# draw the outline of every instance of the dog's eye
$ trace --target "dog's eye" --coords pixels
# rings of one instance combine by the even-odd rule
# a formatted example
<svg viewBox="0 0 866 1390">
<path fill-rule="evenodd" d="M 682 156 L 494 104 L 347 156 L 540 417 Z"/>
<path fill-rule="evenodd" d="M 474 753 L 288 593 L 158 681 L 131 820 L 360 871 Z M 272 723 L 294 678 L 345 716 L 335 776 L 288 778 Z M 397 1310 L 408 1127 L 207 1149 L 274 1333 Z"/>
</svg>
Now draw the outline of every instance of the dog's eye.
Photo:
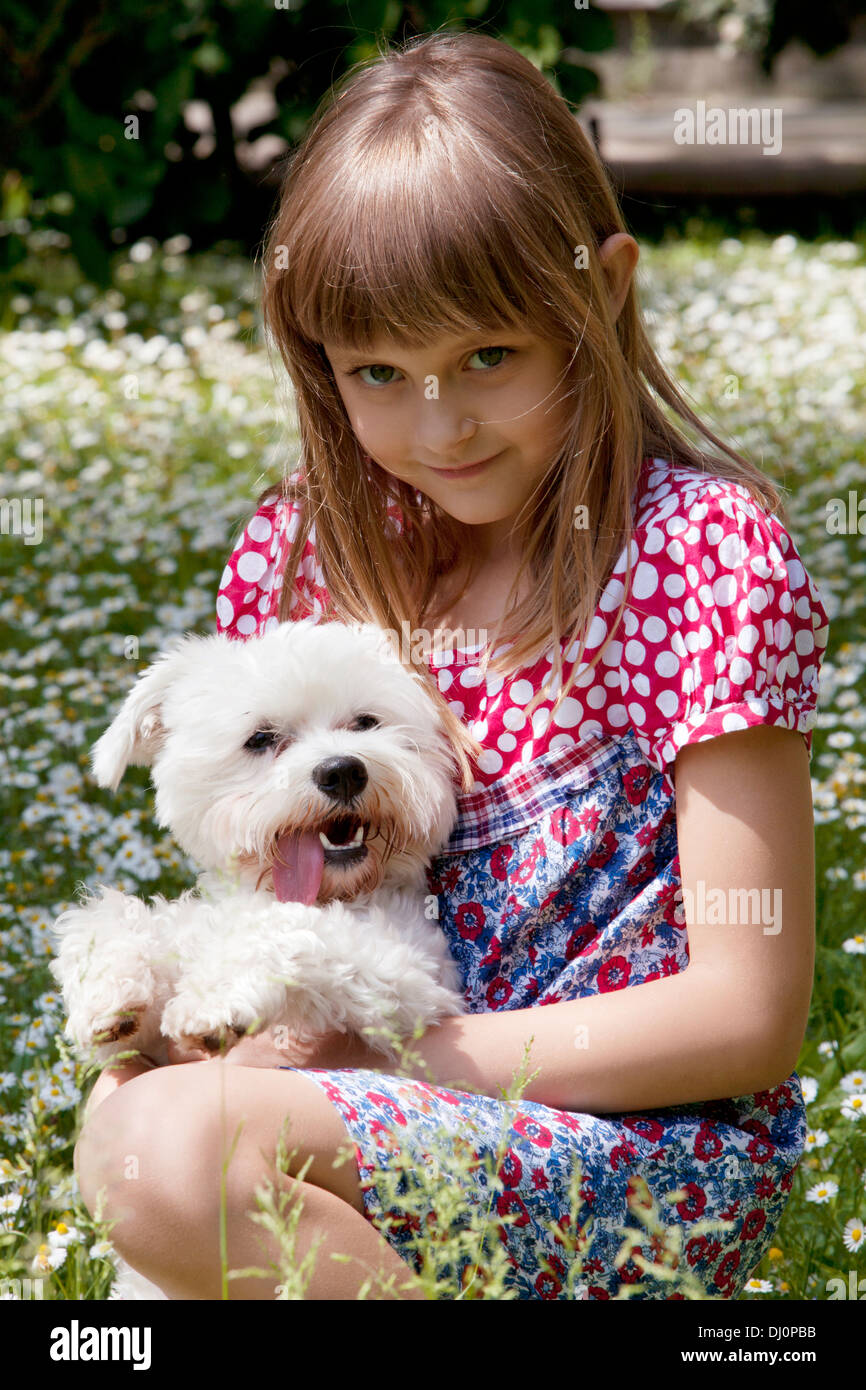
<svg viewBox="0 0 866 1390">
<path fill-rule="evenodd" d="M 379 726 L 380 721 L 376 717 L 370 714 L 360 714 L 353 722 L 353 726 L 356 731 L 365 731 L 371 728 Z"/>
<path fill-rule="evenodd" d="M 258 730 L 244 744 L 244 749 L 255 753 L 262 752 L 271 747 L 279 740 L 279 734 L 274 730 Z"/>
</svg>

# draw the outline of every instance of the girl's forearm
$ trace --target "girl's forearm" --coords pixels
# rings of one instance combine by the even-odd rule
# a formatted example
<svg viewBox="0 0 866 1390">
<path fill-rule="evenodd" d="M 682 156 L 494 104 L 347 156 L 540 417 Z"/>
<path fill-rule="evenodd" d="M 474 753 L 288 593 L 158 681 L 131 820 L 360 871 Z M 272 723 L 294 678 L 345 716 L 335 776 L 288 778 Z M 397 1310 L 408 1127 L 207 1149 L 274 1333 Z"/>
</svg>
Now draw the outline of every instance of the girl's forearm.
<svg viewBox="0 0 866 1390">
<path fill-rule="evenodd" d="M 655 1108 L 751 1093 L 778 1085 L 793 1069 L 797 1062 L 769 1010 L 751 996 L 743 983 L 694 964 L 676 975 L 590 997 L 520 1010 L 504 1010 L 447 1018 L 429 1029 L 412 1046 L 421 1060 L 409 1073 L 447 1088 L 462 1089 L 499 1098 L 512 1084 L 522 1060 L 525 1043 L 533 1036 L 526 1074 L 540 1072 L 523 1091 L 523 1098 L 562 1110 L 601 1113 Z"/>
</svg>

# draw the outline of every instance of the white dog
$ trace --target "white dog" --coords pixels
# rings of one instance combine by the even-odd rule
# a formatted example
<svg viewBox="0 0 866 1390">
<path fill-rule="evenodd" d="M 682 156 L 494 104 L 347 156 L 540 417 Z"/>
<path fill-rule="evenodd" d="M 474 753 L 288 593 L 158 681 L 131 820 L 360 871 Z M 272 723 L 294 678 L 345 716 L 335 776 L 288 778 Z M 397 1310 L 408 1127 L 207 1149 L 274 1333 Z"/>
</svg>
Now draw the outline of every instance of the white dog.
<svg viewBox="0 0 866 1390">
<path fill-rule="evenodd" d="M 176 639 L 141 676 L 91 754 L 98 785 L 115 790 L 128 764 L 151 766 L 158 820 L 204 868 L 195 887 L 173 902 L 155 894 L 149 903 L 103 886 L 55 921 L 59 949 L 51 968 L 63 991 L 70 1039 L 100 1060 L 133 1048 L 164 1064 L 168 1038 L 214 1051 L 232 1046 L 244 1032 L 269 1028 L 277 1046 L 334 1030 L 365 1034 L 369 1045 L 394 1060 L 394 1040 L 464 1011 L 459 973 L 436 919 L 436 898 L 427 891 L 425 866 L 447 843 L 457 815 L 453 754 L 429 691 L 400 663 L 379 627 L 305 621 L 282 624 L 247 642 L 191 635 Z M 122 1297 L 158 1296 L 135 1291 L 134 1280 Z"/>
<path fill-rule="evenodd" d="M 52 968 L 63 991 L 69 1037 L 101 1058 L 133 1047 L 164 1064 L 167 1038 L 216 1051 L 261 1027 L 307 1039 L 332 1030 L 365 1033 L 369 1044 L 393 1060 L 396 1051 L 385 1030 L 404 1036 L 463 1010 L 459 975 L 436 919 L 436 898 L 428 892 L 424 868 L 446 844 L 457 816 L 452 753 L 430 694 L 390 650 L 380 628 L 305 621 L 282 625 L 242 643 L 222 637 L 182 636 L 141 675 L 113 723 L 92 749 L 92 767 L 98 784 L 115 790 L 128 764 L 151 766 L 158 820 L 207 871 L 175 902 L 156 895 L 146 902 L 105 887 L 56 919 L 59 952 Z"/>
</svg>

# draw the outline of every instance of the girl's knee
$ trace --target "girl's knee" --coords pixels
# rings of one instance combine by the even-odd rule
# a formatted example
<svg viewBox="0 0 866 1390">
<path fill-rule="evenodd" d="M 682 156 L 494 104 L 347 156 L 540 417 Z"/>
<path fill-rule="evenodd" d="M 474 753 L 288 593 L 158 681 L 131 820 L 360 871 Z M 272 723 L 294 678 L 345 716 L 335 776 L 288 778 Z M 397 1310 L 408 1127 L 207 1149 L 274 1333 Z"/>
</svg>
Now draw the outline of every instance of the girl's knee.
<svg viewBox="0 0 866 1390">
<path fill-rule="evenodd" d="M 166 1220 L 182 1224 L 185 1216 L 197 1220 L 213 1189 L 219 1189 L 219 1166 L 214 1143 L 218 1121 L 211 1102 L 213 1087 L 197 1084 L 192 1074 L 199 1067 L 165 1067 L 144 1073 L 115 1090 L 88 1114 L 75 1149 L 75 1166 L 83 1201 L 93 1217 L 100 1217 L 119 1231 Z"/>
</svg>

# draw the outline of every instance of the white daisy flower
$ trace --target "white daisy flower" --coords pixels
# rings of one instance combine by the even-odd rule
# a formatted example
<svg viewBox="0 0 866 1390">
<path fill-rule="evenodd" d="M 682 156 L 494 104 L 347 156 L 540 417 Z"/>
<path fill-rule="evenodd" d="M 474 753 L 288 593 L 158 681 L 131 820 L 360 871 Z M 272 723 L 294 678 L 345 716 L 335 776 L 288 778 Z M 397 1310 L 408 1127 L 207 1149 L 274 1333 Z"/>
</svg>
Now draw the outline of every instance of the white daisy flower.
<svg viewBox="0 0 866 1390">
<path fill-rule="evenodd" d="M 53 1248 L 64 1248 L 73 1242 L 78 1242 L 80 1238 L 77 1228 L 67 1226 L 64 1222 L 59 1222 L 55 1228 L 48 1233 L 48 1241 Z"/>
<path fill-rule="evenodd" d="M 19 1194 L 13 1193 L 6 1195 L 0 1196 L 0 1216 L 13 1214 L 18 1211 L 22 1204 L 23 1199 Z"/>
<path fill-rule="evenodd" d="M 89 1249 L 89 1254 L 90 1258 L 100 1258 L 110 1260 L 116 1258 L 116 1252 L 110 1240 L 105 1239 L 94 1243 Z"/>
<path fill-rule="evenodd" d="M 800 1079 L 802 1095 L 805 1103 L 810 1104 L 816 1099 L 818 1092 L 818 1083 L 816 1079 L 810 1076 L 801 1076 Z"/>
<path fill-rule="evenodd" d="M 855 1218 L 849 1221 L 844 1228 L 842 1238 L 847 1249 L 854 1254 L 859 1250 L 866 1240 L 866 1228 L 863 1221 Z"/>
<path fill-rule="evenodd" d="M 827 1132 L 820 1129 L 808 1132 L 806 1138 L 804 1152 L 808 1152 L 813 1149 L 825 1146 L 829 1141 L 829 1136 Z"/>
<path fill-rule="evenodd" d="M 774 1288 L 773 1284 L 769 1281 L 756 1278 L 751 1278 L 744 1284 L 744 1292 L 755 1293 L 766 1293 L 773 1292 Z"/>
<path fill-rule="evenodd" d="M 823 1182 L 816 1184 L 806 1192 L 806 1200 L 822 1204 L 828 1202 L 838 1194 L 838 1183 L 831 1179 L 828 1179 Z"/>
<path fill-rule="evenodd" d="M 61 1267 L 66 1260 L 67 1252 L 64 1247 L 53 1247 L 49 1244 L 41 1244 L 31 1266 L 37 1273 L 49 1273 Z"/>
<path fill-rule="evenodd" d="M 849 1093 L 866 1093 L 866 1071 L 856 1070 L 845 1075 L 841 1080 L 839 1084 L 843 1090 Z"/>
<path fill-rule="evenodd" d="M 839 1047 L 832 1041 L 822 1041 L 817 1048 L 819 1055 L 827 1057 L 834 1056 Z"/>
<path fill-rule="evenodd" d="M 853 1120 L 860 1120 L 866 1113 L 866 1094 L 860 1093 L 855 1093 L 841 1106 L 841 1113 L 845 1118 Z"/>
<path fill-rule="evenodd" d="M 859 934 L 847 939 L 842 944 L 842 949 L 850 954 L 866 954 L 866 936 Z"/>
</svg>

